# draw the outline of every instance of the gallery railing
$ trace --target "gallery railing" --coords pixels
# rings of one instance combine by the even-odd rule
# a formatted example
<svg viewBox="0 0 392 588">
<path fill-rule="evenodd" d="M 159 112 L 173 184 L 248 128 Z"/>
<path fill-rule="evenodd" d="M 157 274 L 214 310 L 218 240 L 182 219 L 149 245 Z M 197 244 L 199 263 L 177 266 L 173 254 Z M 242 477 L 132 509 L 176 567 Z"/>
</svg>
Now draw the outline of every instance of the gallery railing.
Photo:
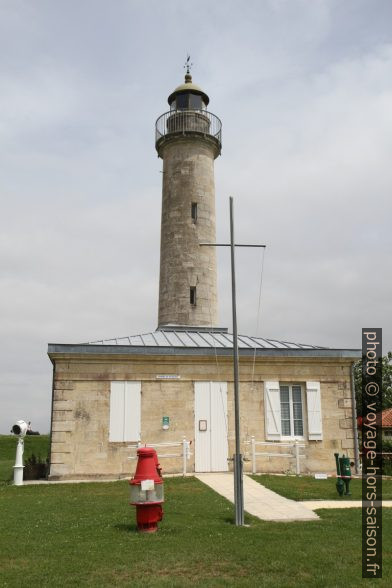
<svg viewBox="0 0 392 588">
<path fill-rule="evenodd" d="M 221 147 L 222 137 L 222 124 L 219 118 L 215 115 L 205 110 L 172 110 L 161 115 L 156 122 L 156 145 L 164 138 L 174 134 L 183 133 L 199 133 L 205 136 L 208 136 L 216 140 Z"/>
</svg>

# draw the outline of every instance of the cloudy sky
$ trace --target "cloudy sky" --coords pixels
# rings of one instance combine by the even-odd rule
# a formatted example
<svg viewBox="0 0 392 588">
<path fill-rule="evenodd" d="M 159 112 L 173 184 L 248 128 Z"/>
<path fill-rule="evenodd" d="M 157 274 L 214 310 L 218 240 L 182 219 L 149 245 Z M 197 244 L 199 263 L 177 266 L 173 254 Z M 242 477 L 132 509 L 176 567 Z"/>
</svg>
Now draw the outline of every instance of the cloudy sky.
<svg viewBox="0 0 392 588">
<path fill-rule="evenodd" d="M 162 165 L 154 149 L 154 122 L 167 108 L 167 96 L 183 79 L 186 54 L 191 53 L 194 80 L 210 95 L 209 109 L 223 120 L 223 155 L 215 162 L 218 240 L 228 239 L 228 196 L 234 195 L 237 241 L 266 243 L 259 323 L 258 310 L 261 258 L 259 250 L 237 251 L 239 332 L 291 341 L 358 349 L 362 327 L 384 327 L 384 351 L 392 349 L 391 288 L 392 3 L 388 0 L 250 0 L 246 2 L 106 0 L 0 0 L 0 187 L 1 203 L 0 226 L 0 433 L 6 433 L 15 418 L 26 418 L 43 433 L 50 429 L 51 365 L 47 355 L 47 342 L 80 342 L 147 332 L 157 327 L 157 312 Z M 231 328 L 228 252 L 219 249 L 220 324 Z"/>
</svg>

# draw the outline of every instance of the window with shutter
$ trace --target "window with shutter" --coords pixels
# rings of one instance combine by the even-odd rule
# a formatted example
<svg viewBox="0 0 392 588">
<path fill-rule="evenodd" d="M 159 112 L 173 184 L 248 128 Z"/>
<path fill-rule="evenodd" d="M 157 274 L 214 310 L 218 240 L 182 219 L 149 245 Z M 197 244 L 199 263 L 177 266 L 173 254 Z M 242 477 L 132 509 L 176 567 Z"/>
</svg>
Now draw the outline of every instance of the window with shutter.
<svg viewBox="0 0 392 588">
<path fill-rule="evenodd" d="M 264 387 L 265 433 L 266 440 L 299 439 L 322 440 L 322 422 L 320 382 L 306 382 L 306 405 L 305 400 L 304 385 L 299 384 L 272 382 L 265 382 Z"/>
<path fill-rule="evenodd" d="M 119 381 L 111 383 L 110 398 L 109 437 L 109 442 L 116 442 L 139 441 L 141 429 L 141 381 Z"/>
</svg>

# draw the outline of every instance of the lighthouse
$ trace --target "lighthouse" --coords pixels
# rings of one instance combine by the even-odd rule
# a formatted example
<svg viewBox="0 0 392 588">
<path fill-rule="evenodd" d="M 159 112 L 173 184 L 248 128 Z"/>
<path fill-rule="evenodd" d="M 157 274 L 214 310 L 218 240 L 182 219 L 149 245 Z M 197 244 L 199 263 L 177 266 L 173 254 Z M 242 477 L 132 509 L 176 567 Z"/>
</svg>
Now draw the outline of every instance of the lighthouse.
<svg viewBox="0 0 392 588">
<path fill-rule="evenodd" d="M 159 117 L 156 122 L 156 150 L 163 163 L 159 297 L 158 328 L 169 326 L 216 326 L 218 322 L 216 254 L 214 247 L 200 247 L 200 243 L 207 242 L 214 243 L 216 239 L 214 165 L 215 159 L 220 155 L 222 127 L 220 119 L 208 110 L 209 97 L 199 86 L 193 83 L 188 64 L 184 83 L 177 87 L 168 98 L 170 110 Z"/>
<path fill-rule="evenodd" d="M 214 163 L 221 151 L 221 121 L 208 110 L 209 96 L 192 79 L 188 68 L 184 82 L 168 96 L 169 108 L 156 122 L 156 149 L 163 162 L 161 248 L 158 328 L 153 331 L 83 343 L 49 343 L 48 354 L 53 365 L 51 425 L 50 479 L 118 478 L 128 476 L 135 463 L 129 453 L 142 445 L 159 447 L 167 473 L 192 472 L 224 472 L 233 467 L 232 454 L 239 456 L 259 444 L 291 443 L 298 452 L 293 463 L 291 454 L 276 453 L 276 459 L 266 461 L 254 451 L 252 460 L 243 464 L 246 471 L 284 472 L 295 464 L 296 470 L 311 473 L 332 470 L 335 464 L 331 446 L 342 453 L 353 452 L 358 463 L 358 453 L 354 446 L 356 420 L 352 418 L 351 381 L 352 363 L 361 358 L 361 350 L 321 347 L 246 335 L 237 335 L 218 325 L 216 260 L 214 247 L 201 244 L 216 244 L 215 218 Z M 235 426 L 233 371 L 231 360 L 235 338 L 238 344 L 241 370 L 241 438 Z M 182 455 L 172 448 L 183 447 Z M 307 448 L 301 458 L 300 446 Z"/>
</svg>

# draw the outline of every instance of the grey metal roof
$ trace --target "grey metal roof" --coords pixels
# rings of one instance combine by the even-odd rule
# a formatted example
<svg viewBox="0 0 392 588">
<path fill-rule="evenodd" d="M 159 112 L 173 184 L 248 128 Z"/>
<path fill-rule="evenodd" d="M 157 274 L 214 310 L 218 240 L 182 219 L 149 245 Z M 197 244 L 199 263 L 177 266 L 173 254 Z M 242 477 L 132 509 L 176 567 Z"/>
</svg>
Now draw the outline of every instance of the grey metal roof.
<svg viewBox="0 0 392 588">
<path fill-rule="evenodd" d="M 74 354 L 93 355 L 131 355 L 138 356 L 153 355 L 176 356 L 184 355 L 203 356 L 232 356 L 233 336 L 226 328 L 217 328 L 170 325 L 159 328 L 154 332 L 76 344 L 48 343 L 48 353 L 52 360 L 56 358 L 57 354 L 70 356 Z M 241 357 L 258 356 L 315 358 L 349 358 L 355 360 L 361 358 L 361 350 L 355 349 L 331 348 L 244 335 L 239 335 L 238 340 L 239 352 Z"/>
<path fill-rule="evenodd" d="M 113 345 L 143 347 L 164 347 L 187 348 L 227 348 L 232 349 L 233 345 L 233 335 L 225 329 L 195 329 L 174 328 L 169 330 L 167 327 L 153 332 L 143 334 L 89 342 L 88 345 Z M 243 335 L 238 335 L 238 348 L 244 349 L 329 349 L 326 347 L 296 343 Z"/>
</svg>

